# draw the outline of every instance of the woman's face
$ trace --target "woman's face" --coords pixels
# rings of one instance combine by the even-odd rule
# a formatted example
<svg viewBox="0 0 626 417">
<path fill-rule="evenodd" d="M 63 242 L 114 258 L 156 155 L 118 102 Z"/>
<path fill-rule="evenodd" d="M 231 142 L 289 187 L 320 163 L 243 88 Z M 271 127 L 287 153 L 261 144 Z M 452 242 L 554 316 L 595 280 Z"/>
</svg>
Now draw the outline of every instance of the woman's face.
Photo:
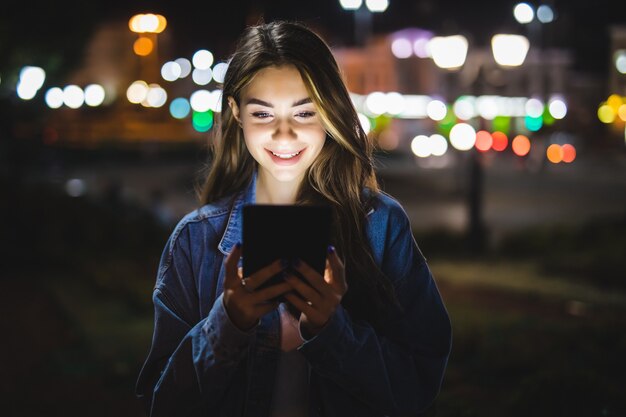
<svg viewBox="0 0 626 417">
<path fill-rule="evenodd" d="M 259 165 L 259 177 L 274 182 L 299 184 L 307 170 L 319 154 L 325 142 L 326 134 L 316 108 L 311 99 L 299 72 L 294 66 L 287 65 L 278 67 L 268 67 L 260 70 L 242 92 L 239 107 L 231 97 L 229 103 L 236 118 L 240 121 L 247 148 Z"/>
</svg>

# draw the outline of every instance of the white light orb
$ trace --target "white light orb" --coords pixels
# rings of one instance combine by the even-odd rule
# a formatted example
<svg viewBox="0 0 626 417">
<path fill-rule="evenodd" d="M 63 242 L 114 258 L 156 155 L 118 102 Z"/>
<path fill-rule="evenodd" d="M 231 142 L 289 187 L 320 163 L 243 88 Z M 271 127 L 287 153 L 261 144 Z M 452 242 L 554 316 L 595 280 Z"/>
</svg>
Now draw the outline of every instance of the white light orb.
<svg viewBox="0 0 626 417">
<path fill-rule="evenodd" d="M 622 74 L 626 74 L 626 50 L 618 50 L 615 54 L 615 66 L 618 72 Z"/>
<path fill-rule="evenodd" d="M 429 137 L 430 145 L 430 151 L 433 156 L 441 156 L 446 153 L 448 148 L 448 144 L 446 140 L 442 135 L 438 134 L 434 134 Z"/>
<path fill-rule="evenodd" d="M 178 79 L 182 72 L 181 66 L 177 63 L 173 61 L 167 61 L 161 68 L 161 75 L 163 79 L 167 81 L 172 82 Z"/>
<path fill-rule="evenodd" d="M 435 121 L 439 121 L 445 118 L 447 113 L 447 109 L 446 104 L 439 100 L 433 100 L 428 103 L 427 108 L 427 113 L 428 117 Z"/>
<path fill-rule="evenodd" d="M 479 96 L 476 102 L 476 106 L 479 116 L 487 120 L 493 120 L 498 114 L 498 102 L 495 96 Z"/>
<path fill-rule="evenodd" d="M 84 91 L 79 87 L 75 85 L 67 85 L 63 90 L 63 100 L 65 105 L 73 109 L 80 108 L 84 104 L 85 98 Z"/>
<path fill-rule="evenodd" d="M 424 135 L 418 135 L 412 139 L 411 144 L 411 149 L 414 154 L 419 157 L 423 158 L 427 157 L 431 155 L 430 138 Z"/>
<path fill-rule="evenodd" d="M 452 127 L 450 134 L 450 142 L 455 149 L 462 151 L 466 151 L 472 148 L 476 141 L 476 132 L 474 128 L 470 125 L 465 123 L 459 123 Z"/>
<path fill-rule="evenodd" d="M 223 83 L 225 78 L 226 73 L 228 69 L 228 63 L 224 62 L 220 62 L 213 67 L 212 71 L 213 79 L 218 83 Z"/>
<path fill-rule="evenodd" d="M 20 84 L 24 84 L 26 86 L 24 88 L 39 90 L 43 84 L 46 76 L 45 72 L 42 68 L 33 66 L 25 66 L 20 70 L 19 79 Z"/>
<path fill-rule="evenodd" d="M 549 5 L 540 5 L 537 10 L 537 19 L 542 23 L 549 23 L 553 21 L 554 19 L 554 13 L 552 9 Z"/>
<path fill-rule="evenodd" d="M 209 99 L 209 109 L 217 113 L 221 112 L 222 92 L 222 90 L 218 89 L 210 92 Z"/>
<path fill-rule="evenodd" d="M 513 13 L 515 18 L 519 23 L 524 24 L 530 23 L 534 17 L 534 9 L 527 3 L 518 3 L 514 8 Z"/>
<path fill-rule="evenodd" d="M 413 50 L 416 56 L 420 58 L 430 58 L 432 55 L 429 47 L 429 43 L 430 39 L 428 38 L 419 38 L 414 41 L 413 46 Z"/>
<path fill-rule="evenodd" d="M 16 90 L 18 97 L 23 100 L 30 100 L 35 97 L 36 94 L 38 90 L 34 88 L 30 85 L 26 83 L 18 82 L 18 84 Z"/>
<path fill-rule="evenodd" d="M 179 58 L 173 61 L 179 65 L 181 69 L 181 74 L 180 72 L 179 78 L 184 78 L 188 76 L 191 72 L 192 68 L 192 64 L 191 63 L 188 59 L 184 58 Z"/>
<path fill-rule="evenodd" d="M 446 69 L 455 69 L 461 67 L 465 62 L 467 56 L 468 46 L 467 38 L 461 35 L 452 35 L 454 36 L 440 37 L 433 37 L 429 42 L 428 46 L 433 60 L 438 67 Z"/>
<path fill-rule="evenodd" d="M 210 68 L 204 69 L 199 69 L 197 68 L 193 70 L 192 74 L 192 78 L 195 84 L 200 85 L 205 85 L 209 84 L 212 79 L 212 71 Z"/>
<path fill-rule="evenodd" d="M 523 64 L 530 46 L 529 40 L 525 37 L 521 35 L 503 34 L 498 34 L 493 36 L 491 42 L 494 59 L 499 65 L 506 66 L 519 66 Z"/>
<path fill-rule="evenodd" d="M 48 106 L 53 109 L 60 108 L 63 104 L 63 90 L 58 87 L 53 87 L 48 90 L 45 95 L 45 101 Z"/>
<path fill-rule="evenodd" d="M 127 90 L 127 98 L 131 103 L 138 104 L 145 100 L 148 93 L 149 88 L 146 82 L 141 80 L 139 80 L 132 83 Z"/>
<path fill-rule="evenodd" d="M 389 5 L 389 0 L 366 0 L 365 2 L 367 7 L 371 12 L 380 13 L 384 12 L 388 7 Z"/>
<path fill-rule="evenodd" d="M 192 60 L 193 66 L 197 69 L 203 70 L 210 69 L 213 63 L 214 59 L 213 55 L 209 50 L 202 49 L 194 53 Z"/>
<path fill-rule="evenodd" d="M 404 97 L 402 94 L 395 92 L 391 92 L 386 94 L 387 112 L 392 115 L 397 115 L 403 112 L 405 108 L 405 102 Z"/>
<path fill-rule="evenodd" d="M 544 104 L 540 100 L 535 98 L 531 98 L 526 102 L 525 107 L 526 114 L 531 117 L 536 118 L 541 117 L 543 113 L 544 109 Z"/>
<path fill-rule="evenodd" d="M 343 9 L 346 10 L 356 10 L 360 8 L 363 2 L 362 0 L 340 0 L 340 4 Z"/>
<path fill-rule="evenodd" d="M 167 100 L 167 94 L 165 90 L 157 84 L 151 84 L 145 100 L 146 100 L 148 106 L 158 108 L 163 106 Z"/>
<path fill-rule="evenodd" d="M 72 197 L 79 197 L 85 194 L 86 190 L 86 186 L 85 182 L 81 179 L 69 179 L 65 185 L 65 189 L 68 195 Z"/>
<path fill-rule="evenodd" d="M 567 105 L 563 100 L 559 99 L 552 99 L 549 103 L 548 108 L 551 115 L 557 120 L 562 119 L 566 116 L 567 112 Z"/>
<path fill-rule="evenodd" d="M 207 90 L 196 90 L 190 97 L 190 104 L 193 110 L 197 112 L 205 112 L 209 110 L 211 105 L 212 100 L 211 93 Z"/>
<path fill-rule="evenodd" d="M 413 53 L 413 46 L 409 40 L 405 38 L 399 38 L 392 41 L 391 47 L 393 55 L 397 58 L 401 59 L 405 59 L 410 57 Z"/>
<path fill-rule="evenodd" d="M 97 84 L 90 84 L 84 89 L 85 102 L 88 106 L 93 107 L 100 106 L 104 102 L 105 96 L 105 90 L 101 85 Z"/>
<path fill-rule="evenodd" d="M 367 110 L 371 113 L 375 115 L 379 115 L 384 114 L 387 110 L 387 94 L 380 92 L 373 92 L 368 95 L 365 100 L 365 106 Z"/>
<path fill-rule="evenodd" d="M 474 97 L 469 97 L 465 96 L 460 98 L 456 100 L 453 106 L 453 111 L 456 116 L 460 119 L 464 120 L 468 120 L 476 116 L 475 101 Z"/>
</svg>

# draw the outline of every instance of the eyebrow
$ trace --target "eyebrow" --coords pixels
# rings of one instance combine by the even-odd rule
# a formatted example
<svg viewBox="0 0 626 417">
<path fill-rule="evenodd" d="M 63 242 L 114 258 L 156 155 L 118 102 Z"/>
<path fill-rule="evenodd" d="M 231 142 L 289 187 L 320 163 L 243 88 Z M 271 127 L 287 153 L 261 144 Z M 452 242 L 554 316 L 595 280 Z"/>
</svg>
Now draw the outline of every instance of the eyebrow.
<svg viewBox="0 0 626 417">
<path fill-rule="evenodd" d="M 255 98 L 251 98 L 247 100 L 246 100 L 244 104 L 246 105 L 251 104 L 256 104 L 271 108 L 275 107 L 271 103 Z M 301 105 L 310 103 L 312 102 L 311 98 L 307 97 L 299 100 L 293 103 L 291 107 L 296 107 Z"/>
</svg>

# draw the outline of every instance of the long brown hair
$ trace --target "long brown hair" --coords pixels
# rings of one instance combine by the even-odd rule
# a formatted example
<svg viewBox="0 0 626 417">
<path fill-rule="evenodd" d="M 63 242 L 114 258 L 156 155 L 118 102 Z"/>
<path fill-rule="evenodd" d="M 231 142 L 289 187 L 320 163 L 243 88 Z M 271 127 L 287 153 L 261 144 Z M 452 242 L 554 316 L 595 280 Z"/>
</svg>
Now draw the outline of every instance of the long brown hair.
<svg viewBox="0 0 626 417">
<path fill-rule="evenodd" d="M 241 190 L 249 184 L 256 168 L 256 162 L 247 150 L 241 129 L 227 103 L 229 96 L 239 105 L 241 92 L 259 70 L 273 66 L 292 65 L 297 68 L 317 109 L 327 134 L 323 148 L 311 166 L 299 189 L 297 204 L 327 203 L 333 208 L 333 223 L 332 242 L 345 261 L 348 290 L 342 303 L 355 319 L 362 318 L 373 324 L 379 323 L 390 304 L 396 301 L 390 282 L 377 266 L 373 258 L 366 234 L 367 213 L 370 208 L 368 196 L 379 191 L 372 161 L 373 143 L 363 130 L 335 60 L 329 48 L 322 39 L 301 24 L 281 21 L 249 27 L 240 40 L 230 61 L 223 85 L 221 117 L 212 144 L 212 159 L 201 196 L 202 202 L 206 204 Z"/>
</svg>

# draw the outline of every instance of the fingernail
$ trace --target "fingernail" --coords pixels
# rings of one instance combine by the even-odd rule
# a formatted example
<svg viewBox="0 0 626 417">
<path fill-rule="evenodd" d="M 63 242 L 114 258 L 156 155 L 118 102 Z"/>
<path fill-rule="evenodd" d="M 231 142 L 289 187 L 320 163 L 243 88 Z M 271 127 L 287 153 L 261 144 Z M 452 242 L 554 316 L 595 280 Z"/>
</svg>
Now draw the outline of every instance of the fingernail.
<svg viewBox="0 0 626 417">
<path fill-rule="evenodd" d="M 329 245 L 327 249 L 328 249 L 328 253 L 331 254 L 335 252 L 335 247 L 331 245 Z"/>
<path fill-rule="evenodd" d="M 289 259 L 285 258 L 282 258 L 280 262 L 282 267 L 285 268 L 289 267 L 290 264 Z"/>
</svg>

